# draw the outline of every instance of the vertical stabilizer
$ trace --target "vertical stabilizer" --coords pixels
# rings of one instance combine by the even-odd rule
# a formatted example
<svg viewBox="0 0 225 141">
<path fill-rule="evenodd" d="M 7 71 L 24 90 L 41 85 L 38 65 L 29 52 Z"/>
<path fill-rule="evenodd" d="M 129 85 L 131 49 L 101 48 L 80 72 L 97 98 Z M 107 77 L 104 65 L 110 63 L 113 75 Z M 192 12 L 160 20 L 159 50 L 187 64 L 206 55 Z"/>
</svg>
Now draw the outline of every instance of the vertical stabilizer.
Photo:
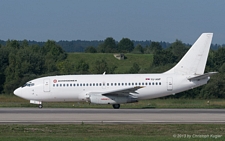
<svg viewBox="0 0 225 141">
<path fill-rule="evenodd" d="M 213 33 L 203 33 L 192 46 L 184 56 L 178 63 L 178 64 L 173 67 L 173 68 L 166 72 L 164 73 L 172 73 L 186 75 L 199 75 L 204 74 L 204 72 L 208 55 L 212 39 L 213 35 Z"/>
</svg>

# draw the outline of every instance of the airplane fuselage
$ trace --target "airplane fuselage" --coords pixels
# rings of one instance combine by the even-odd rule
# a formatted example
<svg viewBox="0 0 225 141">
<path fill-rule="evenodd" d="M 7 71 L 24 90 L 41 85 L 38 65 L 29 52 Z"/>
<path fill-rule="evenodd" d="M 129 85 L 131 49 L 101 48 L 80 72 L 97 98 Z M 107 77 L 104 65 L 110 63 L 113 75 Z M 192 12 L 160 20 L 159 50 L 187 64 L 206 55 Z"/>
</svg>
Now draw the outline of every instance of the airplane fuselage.
<svg viewBox="0 0 225 141">
<path fill-rule="evenodd" d="M 129 88 L 139 86 L 144 87 L 137 90 L 136 93 L 130 94 L 139 100 L 144 99 L 149 99 L 166 96 L 171 94 L 175 94 L 180 92 L 206 84 L 209 78 L 198 80 L 200 81 L 191 81 L 186 78 L 191 77 L 187 75 L 180 76 L 182 75 L 155 74 L 127 74 L 115 75 L 108 74 L 104 75 L 70 75 L 54 76 L 46 77 L 35 79 L 29 82 L 23 87 L 20 88 L 17 92 L 22 97 L 29 100 L 42 101 L 87 101 L 89 98 L 89 93 L 111 91 Z M 102 101 L 107 101 L 107 98 L 102 98 Z M 106 104 L 103 102 L 99 102 L 99 104 Z M 112 104 L 111 102 L 107 104 Z"/>
</svg>

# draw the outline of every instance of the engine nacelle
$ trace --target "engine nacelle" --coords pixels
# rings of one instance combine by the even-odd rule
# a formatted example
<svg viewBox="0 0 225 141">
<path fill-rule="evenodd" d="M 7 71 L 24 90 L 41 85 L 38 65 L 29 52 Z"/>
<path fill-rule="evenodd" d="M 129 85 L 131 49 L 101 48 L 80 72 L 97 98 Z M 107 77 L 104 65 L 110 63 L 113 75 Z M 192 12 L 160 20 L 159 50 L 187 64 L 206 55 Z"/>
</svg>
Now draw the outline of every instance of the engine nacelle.
<svg viewBox="0 0 225 141">
<path fill-rule="evenodd" d="M 104 96 L 100 95 L 90 95 L 90 102 L 96 104 L 116 104 L 129 103 L 138 102 L 138 99 L 135 97 L 131 96 L 127 96 L 111 95 Z"/>
</svg>

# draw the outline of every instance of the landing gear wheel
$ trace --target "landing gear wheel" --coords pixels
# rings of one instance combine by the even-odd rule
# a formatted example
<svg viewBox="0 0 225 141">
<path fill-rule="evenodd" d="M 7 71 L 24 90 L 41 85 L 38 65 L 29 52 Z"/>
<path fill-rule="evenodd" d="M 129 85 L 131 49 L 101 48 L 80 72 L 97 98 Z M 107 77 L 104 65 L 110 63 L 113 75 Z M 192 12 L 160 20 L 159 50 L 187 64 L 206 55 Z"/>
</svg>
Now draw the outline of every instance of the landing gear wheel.
<svg viewBox="0 0 225 141">
<path fill-rule="evenodd" d="M 44 105 L 40 104 L 38 106 L 39 109 L 43 108 L 43 106 Z"/>
<path fill-rule="evenodd" d="M 120 108 L 120 104 L 114 104 L 112 105 L 114 109 L 119 109 Z"/>
</svg>

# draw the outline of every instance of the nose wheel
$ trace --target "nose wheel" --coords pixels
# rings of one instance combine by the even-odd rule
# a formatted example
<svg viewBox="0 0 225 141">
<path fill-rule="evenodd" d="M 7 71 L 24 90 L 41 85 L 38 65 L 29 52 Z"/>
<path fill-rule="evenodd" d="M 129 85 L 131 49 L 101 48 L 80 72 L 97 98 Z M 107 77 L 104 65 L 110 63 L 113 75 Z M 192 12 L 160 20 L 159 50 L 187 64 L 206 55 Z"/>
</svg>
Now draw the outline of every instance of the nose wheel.
<svg viewBox="0 0 225 141">
<path fill-rule="evenodd" d="M 40 104 L 38 106 L 39 109 L 43 108 L 43 106 L 44 105 Z"/>
</svg>

